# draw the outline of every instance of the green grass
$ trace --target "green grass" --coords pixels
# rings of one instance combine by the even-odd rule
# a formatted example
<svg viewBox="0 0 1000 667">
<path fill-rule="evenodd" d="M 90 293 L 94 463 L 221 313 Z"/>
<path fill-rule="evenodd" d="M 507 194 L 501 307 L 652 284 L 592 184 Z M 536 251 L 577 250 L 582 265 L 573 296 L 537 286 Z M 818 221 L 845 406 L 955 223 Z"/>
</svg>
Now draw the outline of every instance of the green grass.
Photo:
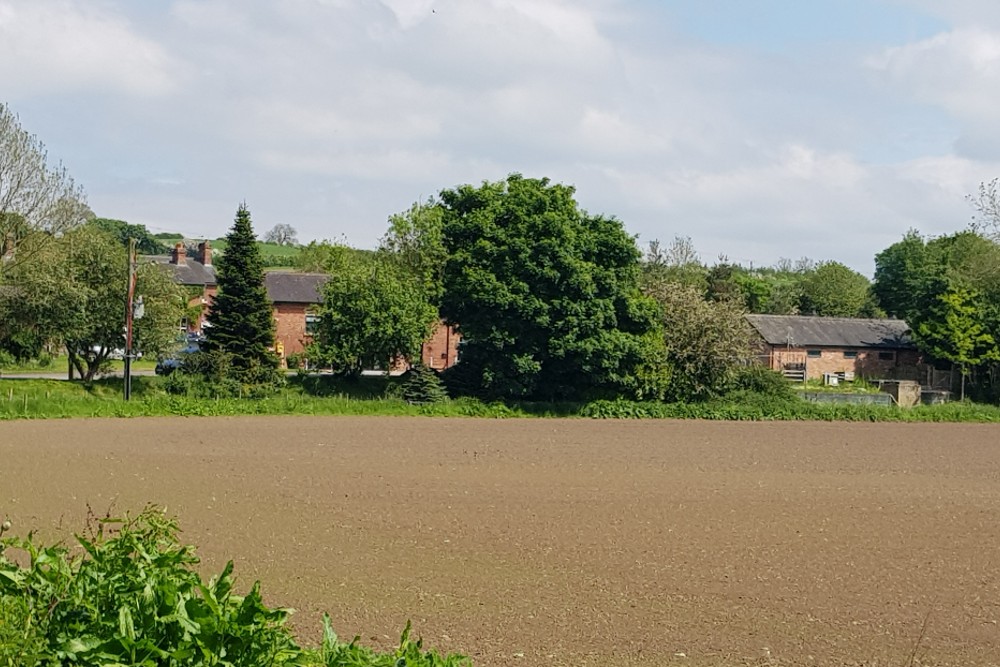
<svg viewBox="0 0 1000 667">
<path fill-rule="evenodd" d="M 686 419 L 760 421 L 963 422 L 1000 423 L 1000 407 L 968 403 L 954 403 L 905 409 L 885 406 L 811 403 L 799 400 L 775 400 L 759 394 L 743 394 L 706 403 L 662 403 L 619 400 L 584 403 L 485 403 L 469 397 L 424 405 L 410 404 L 386 391 L 395 381 L 377 377 L 348 382 L 327 377 L 291 378 L 289 385 L 273 396 L 264 399 L 206 398 L 167 394 L 162 387 L 164 378 L 144 376 L 133 378 L 133 398 L 128 403 L 122 400 L 122 379 L 114 378 L 97 381 L 89 387 L 77 382 L 25 379 L 0 379 L 0 420 L 32 418 L 279 415 L 486 417 L 490 418 L 575 417 L 602 419 Z"/>
<path fill-rule="evenodd" d="M 41 362 L 35 360 L 5 365 L 0 368 L 0 377 L 24 374 L 50 373 L 65 376 L 68 372 L 68 359 L 64 357 L 53 357 Z M 132 371 L 154 371 L 156 364 L 155 358 L 150 357 L 132 361 Z M 109 363 L 111 372 L 122 373 L 124 369 L 124 360 L 110 360 Z"/>
</svg>

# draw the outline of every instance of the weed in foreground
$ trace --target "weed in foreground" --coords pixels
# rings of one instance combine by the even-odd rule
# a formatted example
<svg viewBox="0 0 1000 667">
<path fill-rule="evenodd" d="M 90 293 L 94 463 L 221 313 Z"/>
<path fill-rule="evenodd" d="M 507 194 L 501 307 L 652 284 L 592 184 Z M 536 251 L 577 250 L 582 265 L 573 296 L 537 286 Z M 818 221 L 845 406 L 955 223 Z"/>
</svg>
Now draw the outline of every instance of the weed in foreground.
<svg viewBox="0 0 1000 667">
<path fill-rule="evenodd" d="M 212 581 L 205 583 L 193 568 L 199 562 L 192 547 L 177 541 L 178 523 L 159 508 L 150 505 L 136 517 L 93 519 L 87 536 L 77 535 L 78 549 L 37 543 L 30 534 L 25 538 L 2 537 L 9 524 L 0 531 L 0 667 L 31 667 L 127 665 L 149 667 L 214 666 L 227 667 L 292 666 L 363 667 L 370 666 L 457 667 L 469 664 L 462 656 L 443 656 L 423 649 L 420 641 L 411 641 L 408 624 L 397 651 L 382 655 L 358 644 L 358 638 L 346 644 L 338 640 L 326 617 L 323 644 L 317 649 L 301 648 L 285 623 L 292 610 L 267 607 L 262 600 L 258 581 L 245 596 L 234 593 L 232 561 Z"/>
</svg>

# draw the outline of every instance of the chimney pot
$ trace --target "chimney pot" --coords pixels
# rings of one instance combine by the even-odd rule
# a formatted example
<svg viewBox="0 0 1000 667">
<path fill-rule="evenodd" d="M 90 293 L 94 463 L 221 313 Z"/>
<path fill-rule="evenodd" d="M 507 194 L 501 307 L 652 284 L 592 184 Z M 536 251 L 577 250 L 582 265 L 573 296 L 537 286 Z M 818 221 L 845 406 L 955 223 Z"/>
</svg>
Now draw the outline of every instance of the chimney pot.
<svg viewBox="0 0 1000 667">
<path fill-rule="evenodd" d="M 206 266 L 212 266 L 212 250 L 210 241 L 206 240 L 199 244 L 199 258 L 202 264 Z"/>
<path fill-rule="evenodd" d="M 172 263 L 179 265 L 186 265 L 186 250 L 183 242 L 177 242 L 172 253 Z"/>
</svg>

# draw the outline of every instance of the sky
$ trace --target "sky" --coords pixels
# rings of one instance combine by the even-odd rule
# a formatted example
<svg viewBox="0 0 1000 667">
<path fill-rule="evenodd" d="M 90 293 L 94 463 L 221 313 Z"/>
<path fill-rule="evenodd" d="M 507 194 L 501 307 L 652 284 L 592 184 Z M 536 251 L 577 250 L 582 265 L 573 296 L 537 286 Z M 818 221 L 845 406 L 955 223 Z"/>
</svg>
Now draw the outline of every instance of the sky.
<svg viewBox="0 0 1000 667">
<path fill-rule="evenodd" d="M 243 0 L 0 0 L 0 98 L 84 188 L 94 213 L 202 239 L 225 235 L 241 202 L 248 203 L 258 235 L 281 222 L 294 226 L 301 241 L 331 239 L 370 249 L 385 232 L 389 216 L 456 186 L 499 180 L 514 172 L 576 186 L 577 202 L 590 213 L 616 216 L 641 244 L 689 236 L 703 260 L 769 266 L 784 258 L 840 261 L 870 276 L 875 255 L 913 228 L 929 236 L 966 229 L 974 213 L 965 197 L 1000 173 L 1000 3 L 989 0 Z"/>
</svg>

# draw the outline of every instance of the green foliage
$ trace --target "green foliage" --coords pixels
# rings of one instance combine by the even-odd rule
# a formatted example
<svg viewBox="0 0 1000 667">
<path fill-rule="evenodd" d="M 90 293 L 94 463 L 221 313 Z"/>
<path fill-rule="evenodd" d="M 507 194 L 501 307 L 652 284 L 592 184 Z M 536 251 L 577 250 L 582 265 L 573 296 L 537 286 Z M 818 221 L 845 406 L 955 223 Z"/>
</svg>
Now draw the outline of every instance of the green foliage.
<svg viewBox="0 0 1000 667">
<path fill-rule="evenodd" d="M 128 273 L 127 252 L 115 239 L 95 227 L 88 225 L 69 232 L 52 242 L 29 262 L 22 263 L 9 276 L 13 289 L 0 292 L 0 336 L 6 341 L 0 348 L 20 352 L 19 356 L 38 355 L 45 344 L 65 346 L 71 364 L 79 376 L 88 381 L 108 366 L 109 352 L 124 348 L 124 304 Z M 133 348 L 151 356 L 167 351 L 172 346 L 183 307 L 183 292 L 164 271 L 152 264 L 140 264 L 137 273 L 136 294 L 143 296 L 146 316 L 135 321 Z"/>
<path fill-rule="evenodd" d="M 275 325 L 264 282 L 264 273 L 259 249 L 256 243 L 249 211 L 244 203 L 238 209 L 234 225 L 226 238 L 227 247 L 217 266 L 218 292 L 212 301 L 209 316 L 212 325 L 208 330 L 204 348 L 207 352 L 218 354 L 212 369 L 215 375 L 206 375 L 215 380 L 229 379 L 240 385 L 266 386 L 273 383 L 279 385 L 278 357 L 273 351 L 275 343 Z"/>
<path fill-rule="evenodd" d="M 510 418 L 541 417 L 600 417 L 598 408 L 610 401 L 599 401 L 585 405 L 569 402 L 485 402 L 469 397 L 425 405 L 410 404 L 386 391 L 396 378 L 375 377 L 351 378 L 313 375 L 295 378 L 278 393 L 254 400 L 197 394 L 168 395 L 162 388 L 164 379 L 153 377 L 133 377 L 133 401 L 121 401 L 121 379 L 99 380 L 88 386 L 56 380 L 0 380 L 0 420 L 31 418 L 189 416 L 297 415 L 414 416 Z M 714 400 L 694 403 L 634 402 L 619 398 L 624 403 L 643 406 L 639 417 L 661 418 L 736 419 L 791 419 L 938 422 L 1000 422 L 1000 406 L 960 403 L 917 407 L 909 410 L 878 406 L 851 406 L 809 403 L 796 398 L 788 400 L 746 390 L 736 390 Z"/>
<path fill-rule="evenodd" d="M 701 263 L 690 237 L 675 236 L 671 244 L 665 248 L 655 239 L 649 242 L 647 249 L 642 259 L 640 281 L 643 287 L 668 282 L 680 283 L 704 291 L 707 287 L 707 277 L 708 269 Z"/>
<path fill-rule="evenodd" d="M 351 248 L 345 243 L 325 240 L 320 242 L 312 241 L 300 249 L 295 262 L 296 268 L 306 272 L 337 273 L 342 267 L 366 261 L 373 255 L 372 251 Z"/>
<path fill-rule="evenodd" d="M 357 256 L 344 254 L 339 268 L 330 274 L 323 291 L 323 303 L 319 310 L 320 319 L 314 341 L 308 352 L 310 359 L 344 373 L 357 375 L 367 368 L 389 369 L 400 359 L 419 357 L 421 346 L 430 334 L 437 317 L 437 310 L 427 302 L 425 291 L 414 276 L 382 255 L 359 260 Z"/>
<path fill-rule="evenodd" d="M 32 538 L 6 540 L 0 559 L 0 590 L 3 598 L 22 600 L 28 616 L 22 622 L 31 630 L 27 648 L 38 654 L 30 665 L 71 664 L 81 667 L 115 664 L 140 665 L 174 664 L 235 665 L 289 664 L 301 653 L 284 625 L 288 611 L 264 607 L 256 584 L 246 596 L 233 595 L 232 562 L 212 583 L 203 583 L 193 567 L 198 561 L 191 548 L 178 544 L 176 523 L 153 507 L 132 518 L 99 520 L 89 536 L 76 537 L 84 553 L 71 552 L 67 547 L 37 545 Z M 28 565 L 22 566 L 5 556 L 14 549 L 25 553 Z M 21 651 L 16 642 L 2 649 L 8 654 Z"/>
<path fill-rule="evenodd" d="M 464 341 L 461 365 L 463 382 L 450 384 L 484 398 L 565 400 L 621 392 L 651 396 L 663 395 L 656 372 L 638 373 L 645 362 L 654 366 L 662 359 L 662 343 L 657 331 L 656 306 L 638 290 L 639 251 L 618 220 L 585 214 L 575 203 L 573 187 L 552 184 L 546 179 L 527 179 L 515 174 L 500 182 L 475 187 L 467 185 L 440 193 L 444 212 L 444 244 L 447 254 L 441 313 L 447 321 L 457 325 Z"/>
<path fill-rule="evenodd" d="M 861 274 L 838 262 L 829 261 L 821 263 L 803 278 L 800 309 L 803 313 L 829 317 L 875 317 L 880 315 L 874 301 L 868 279 Z"/>
<path fill-rule="evenodd" d="M 674 401 L 704 400 L 722 394 L 731 387 L 739 372 L 751 360 L 750 331 L 744 317 L 742 306 L 735 300 L 706 301 L 696 288 L 673 282 L 665 282 L 647 286 L 646 291 L 659 304 L 663 338 L 666 350 L 666 363 L 671 373 L 667 396 Z"/>
<path fill-rule="evenodd" d="M 978 295 L 966 289 L 953 287 L 938 296 L 937 301 L 927 312 L 920 315 L 914 323 L 916 337 L 922 347 L 930 352 L 934 357 L 950 361 L 958 365 L 963 375 L 962 396 L 964 400 L 964 377 L 968 375 L 970 367 L 978 366 L 990 361 L 1000 361 L 1000 349 L 995 338 L 987 329 L 983 320 L 984 309 L 978 303 Z"/>
<path fill-rule="evenodd" d="M 448 396 L 443 382 L 436 371 L 422 364 L 416 364 L 403 374 L 400 385 L 400 396 L 410 404 L 427 404 L 436 403 L 447 400 Z"/>
<path fill-rule="evenodd" d="M 92 519 L 87 536 L 76 536 L 81 550 L 37 544 L 33 538 L 0 538 L 0 667 L 54 667 L 59 664 L 80 667 L 191 665 L 228 667 L 291 666 L 358 667 L 458 667 L 468 662 L 461 656 L 444 656 L 423 649 L 421 640 L 411 641 L 409 622 L 395 651 L 383 655 L 360 645 L 357 638 L 346 644 L 338 640 L 326 616 L 322 644 L 318 649 L 301 649 L 286 624 L 291 610 L 267 607 L 263 602 L 258 581 L 246 595 L 235 594 L 231 560 L 215 579 L 205 583 L 195 569 L 198 562 L 192 547 L 179 543 L 177 522 L 152 505 L 135 517 Z"/>
<path fill-rule="evenodd" d="M 911 229 L 903 239 L 876 256 L 875 293 L 889 314 L 905 318 L 914 332 L 918 347 L 934 362 L 953 362 L 962 368 L 962 391 L 964 395 L 966 378 L 975 380 L 974 393 L 995 399 L 1000 395 L 1000 369 L 994 358 L 995 341 L 1000 341 L 1000 244 L 973 231 L 967 231 L 927 240 Z M 971 372 L 976 367 L 984 368 L 982 373 Z"/>
<path fill-rule="evenodd" d="M 379 250 L 390 258 L 417 281 L 424 293 L 424 299 L 435 306 L 439 303 L 444 290 L 444 269 L 448 254 L 444 244 L 443 231 L 444 209 L 438 204 L 431 200 L 424 204 L 416 203 L 407 211 L 389 217 L 389 230 L 381 240 Z"/>
<path fill-rule="evenodd" d="M 142 224 L 131 224 L 125 221 L 105 218 L 94 218 L 87 223 L 114 238 L 125 248 L 129 247 L 130 239 L 135 239 L 137 244 L 137 250 L 140 254 L 151 255 L 156 255 L 168 252 L 169 248 L 156 237 Z"/>
<path fill-rule="evenodd" d="M 787 379 L 777 372 L 758 364 L 750 364 L 740 368 L 735 374 L 731 386 L 731 392 L 726 396 L 731 396 L 733 392 L 742 392 L 758 395 L 766 399 L 776 401 L 792 401 L 797 400 L 798 396 Z"/>
<path fill-rule="evenodd" d="M 6 104 L 0 102 L 0 254 L 6 254 L 8 242 L 12 244 L 13 252 L 0 262 L 0 284 L 5 283 L 9 272 L 30 261 L 60 235 L 82 224 L 93 215 L 85 203 L 84 193 L 60 163 L 52 164 L 43 143 L 36 137 L 21 127 L 18 117 Z"/>
</svg>

